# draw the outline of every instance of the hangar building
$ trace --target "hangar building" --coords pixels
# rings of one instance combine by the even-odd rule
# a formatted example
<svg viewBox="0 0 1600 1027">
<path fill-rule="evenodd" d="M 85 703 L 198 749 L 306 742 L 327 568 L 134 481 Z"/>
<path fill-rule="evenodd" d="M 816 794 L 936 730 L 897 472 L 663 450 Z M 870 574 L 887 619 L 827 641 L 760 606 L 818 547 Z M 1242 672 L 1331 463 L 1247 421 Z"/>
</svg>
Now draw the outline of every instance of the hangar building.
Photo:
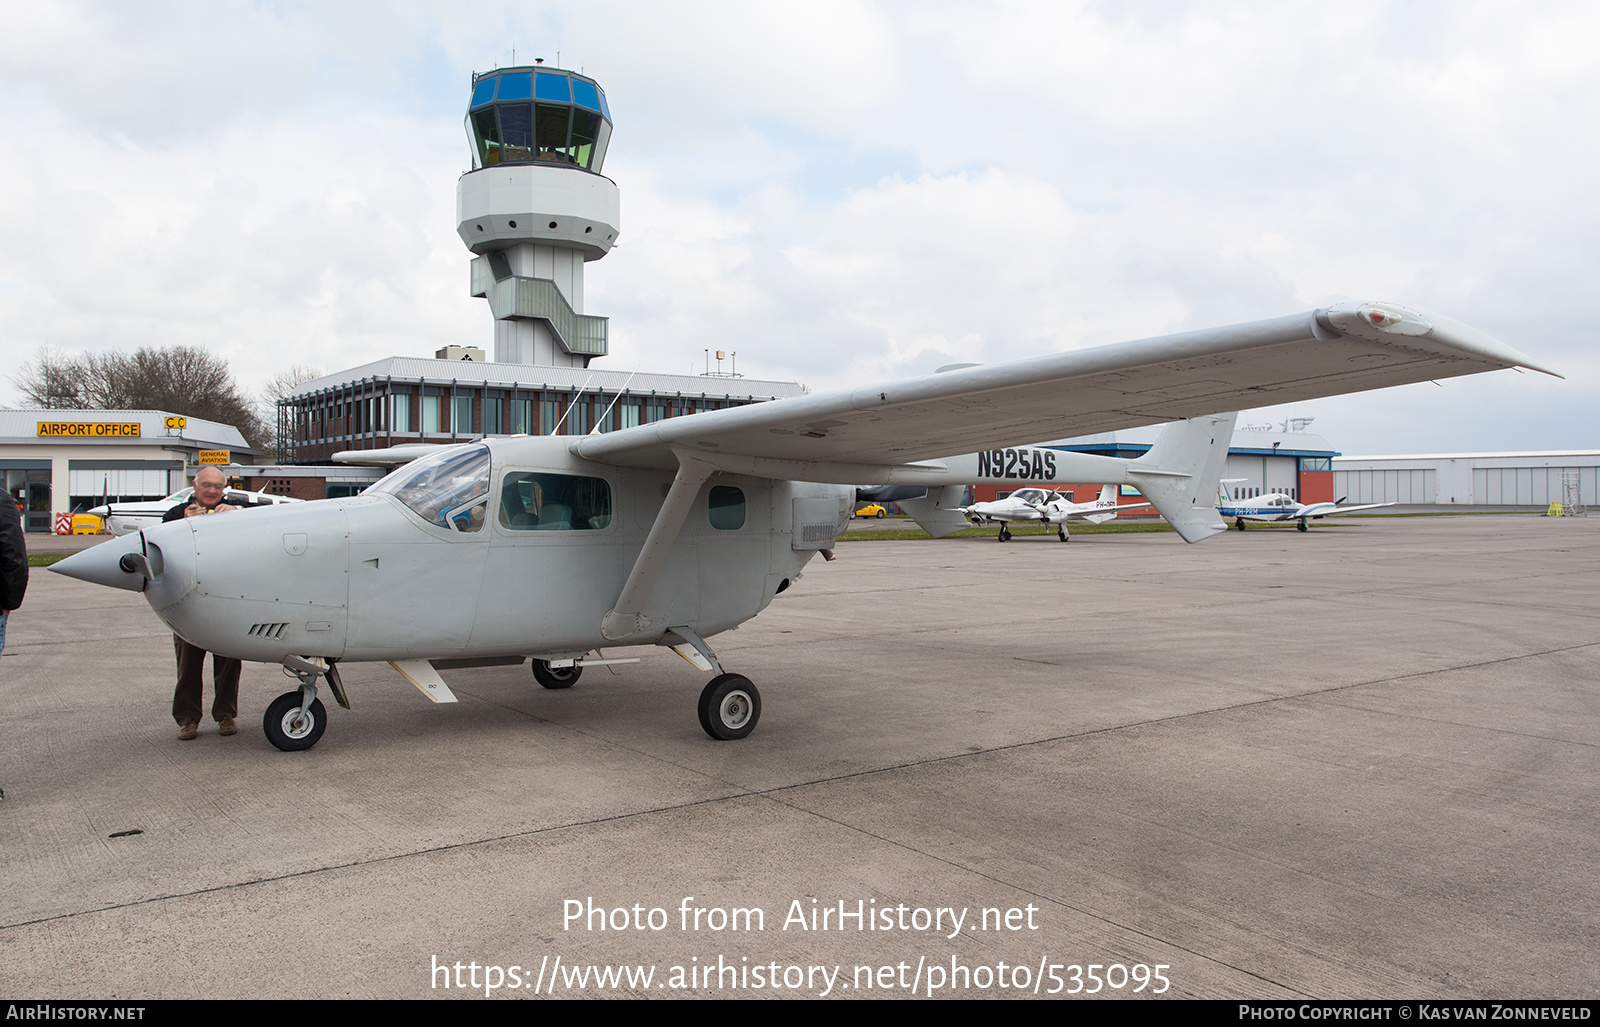
<svg viewBox="0 0 1600 1027">
<path fill-rule="evenodd" d="M 1600 450 L 1554 450 L 1548 451 L 1336 457 L 1333 461 L 1334 492 L 1354 504 L 1391 502 L 1412 505 L 1500 507 L 1543 509 L 1556 502 L 1582 507 L 1600 506 Z"/>
</svg>

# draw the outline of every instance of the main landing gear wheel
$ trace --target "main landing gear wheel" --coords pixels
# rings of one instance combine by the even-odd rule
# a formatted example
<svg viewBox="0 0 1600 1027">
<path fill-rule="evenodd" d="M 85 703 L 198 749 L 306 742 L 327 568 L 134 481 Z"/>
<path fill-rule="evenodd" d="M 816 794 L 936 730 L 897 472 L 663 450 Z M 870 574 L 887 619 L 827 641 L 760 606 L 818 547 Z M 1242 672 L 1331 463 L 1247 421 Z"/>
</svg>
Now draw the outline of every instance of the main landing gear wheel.
<svg viewBox="0 0 1600 1027">
<path fill-rule="evenodd" d="M 315 745 L 325 730 L 327 719 L 326 710 L 320 700 L 314 699 L 306 711 L 301 713 L 302 695 L 300 691 L 292 691 L 279 696 L 269 705 L 264 716 L 263 727 L 267 739 L 276 747 L 284 751 L 304 751 Z"/>
<path fill-rule="evenodd" d="M 1235 524 L 1236 529 L 1241 531 L 1245 530 L 1245 523 L 1243 518 L 1237 518 Z"/>
<path fill-rule="evenodd" d="M 565 689 L 575 684 L 581 675 L 582 667 L 576 665 L 563 668 L 552 668 L 547 661 L 535 659 L 531 664 L 533 675 L 540 685 L 547 689 Z"/>
<path fill-rule="evenodd" d="M 1071 538 L 1063 527 L 1058 532 L 1059 541 L 1064 542 L 1068 542 Z"/>
<path fill-rule="evenodd" d="M 1298 531 L 1303 532 L 1309 531 L 1308 530 L 1307 522 L 1303 519 L 1298 522 Z"/>
<path fill-rule="evenodd" d="M 1010 540 L 1012 536 L 1006 525 L 1002 525 L 999 532 L 998 539 L 1002 543 Z"/>
<path fill-rule="evenodd" d="M 699 718 L 703 728 L 712 738 L 719 740 L 732 740 L 748 736 L 759 721 L 761 706 L 760 693 L 749 679 L 737 674 L 722 674 L 708 683 L 700 696 L 698 707 Z"/>
</svg>

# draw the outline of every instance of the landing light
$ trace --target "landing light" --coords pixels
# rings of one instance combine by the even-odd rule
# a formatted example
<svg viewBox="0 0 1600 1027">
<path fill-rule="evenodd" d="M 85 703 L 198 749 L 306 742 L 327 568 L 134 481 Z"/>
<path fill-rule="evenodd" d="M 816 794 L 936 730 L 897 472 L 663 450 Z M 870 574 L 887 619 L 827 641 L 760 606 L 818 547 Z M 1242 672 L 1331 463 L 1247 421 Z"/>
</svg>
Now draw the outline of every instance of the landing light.
<svg viewBox="0 0 1600 1027">
<path fill-rule="evenodd" d="M 1364 304 L 1357 309 L 1357 316 L 1373 327 L 1390 334 L 1409 336 L 1420 336 L 1428 334 L 1432 329 L 1432 325 L 1416 311 L 1405 307 L 1393 304 Z"/>
</svg>

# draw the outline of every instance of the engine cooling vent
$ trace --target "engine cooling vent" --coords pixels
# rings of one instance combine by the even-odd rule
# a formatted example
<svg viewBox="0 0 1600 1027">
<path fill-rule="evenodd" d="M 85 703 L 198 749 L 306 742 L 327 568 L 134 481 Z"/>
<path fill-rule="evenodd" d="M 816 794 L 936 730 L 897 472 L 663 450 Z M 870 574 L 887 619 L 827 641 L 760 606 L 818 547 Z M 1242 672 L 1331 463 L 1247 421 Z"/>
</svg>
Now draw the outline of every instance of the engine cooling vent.
<svg viewBox="0 0 1600 1027">
<path fill-rule="evenodd" d="M 247 634 L 253 637 L 275 639 L 281 639 L 288 626 L 288 622 L 277 622 L 275 623 L 257 623 L 250 627 Z"/>
</svg>

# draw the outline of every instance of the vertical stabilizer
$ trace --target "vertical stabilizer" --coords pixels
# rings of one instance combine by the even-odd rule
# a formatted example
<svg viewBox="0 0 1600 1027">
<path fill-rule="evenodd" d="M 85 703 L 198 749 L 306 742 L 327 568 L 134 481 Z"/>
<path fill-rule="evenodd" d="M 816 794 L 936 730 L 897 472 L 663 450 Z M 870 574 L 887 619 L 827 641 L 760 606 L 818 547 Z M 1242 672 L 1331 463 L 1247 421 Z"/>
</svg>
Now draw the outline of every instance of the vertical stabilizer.
<svg viewBox="0 0 1600 1027">
<path fill-rule="evenodd" d="M 1128 476 L 1150 502 L 1185 540 L 1191 543 L 1227 530 L 1214 504 L 1232 437 L 1237 412 L 1193 418 L 1168 424 L 1149 453 L 1128 465 Z"/>
</svg>

